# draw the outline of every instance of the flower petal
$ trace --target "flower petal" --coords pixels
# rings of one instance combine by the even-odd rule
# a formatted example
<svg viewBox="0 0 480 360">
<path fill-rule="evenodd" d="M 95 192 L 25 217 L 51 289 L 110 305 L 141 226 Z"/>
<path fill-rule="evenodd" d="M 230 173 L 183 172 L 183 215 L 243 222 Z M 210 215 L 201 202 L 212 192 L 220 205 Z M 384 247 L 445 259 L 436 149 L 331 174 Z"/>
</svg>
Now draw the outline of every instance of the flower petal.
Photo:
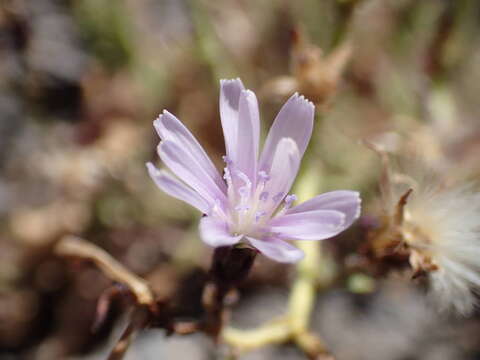
<svg viewBox="0 0 480 360">
<path fill-rule="evenodd" d="M 301 158 L 303 155 L 310 139 L 313 127 L 314 109 L 314 105 L 303 97 L 296 93 L 284 104 L 271 127 L 262 152 L 259 164 L 259 170 L 268 171 L 274 158 L 277 146 L 282 139 L 287 137 L 292 139 L 296 144 Z"/>
<path fill-rule="evenodd" d="M 211 178 L 221 190 L 226 191 L 226 185 L 211 160 L 202 147 L 186 127 L 172 114 L 165 110 L 161 116 L 154 121 L 154 126 L 161 139 L 171 141 L 176 143 L 186 151 L 190 156 L 194 160 L 201 165 L 207 176 Z"/>
<path fill-rule="evenodd" d="M 271 237 L 263 240 L 256 239 L 251 237 L 247 237 L 250 244 L 266 256 L 276 261 L 286 263 L 293 263 L 297 262 L 302 259 L 304 255 L 303 251 L 288 243 L 282 240 Z"/>
<path fill-rule="evenodd" d="M 185 202 L 196 208 L 206 215 L 209 212 L 213 204 L 210 204 L 195 191 L 194 190 L 177 179 L 164 170 L 160 170 L 151 163 L 147 163 L 146 165 L 150 176 L 160 189 L 169 195 Z"/>
<path fill-rule="evenodd" d="M 258 103 L 255 94 L 249 90 L 243 90 L 240 95 L 238 118 L 238 135 L 236 145 L 235 158 L 231 158 L 236 169 L 237 169 L 246 174 L 255 186 L 256 178 L 256 171 L 258 155 L 260 129 Z"/>
<path fill-rule="evenodd" d="M 178 144 L 169 140 L 161 142 L 158 147 L 158 152 L 161 159 L 169 169 L 183 181 L 190 186 L 196 191 L 205 199 L 210 203 L 215 203 L 220 201 L 221 205 L 226 204 L 226 194 L 217 185 L 212 178 L 208 176 L 205 169 L 182 147 Z"/>
<path fill-rule="evenodd" d="M 242 239 L 243 235 L 233 236 L 229 233 L 227 223 L 219 219 L 212 217 L 204 217 L 200 220 L 199 229 L 201 239 L 207 244 L 213 247 L 226 246 L 233 245 L 237 243 Z"/>
<path fill-rule="evenodd" d="M 333 210 L 316 210 L 302 213 L 291 214 L 280 216 L 271 220 L 268 225 L 268 230 L 272 232 L 277 233 L 283 238 L 299 240 L 323 240 L 335 236 L 346 228 L 345 224 L 346 216 L 341 212 Z"/>
<path fill-rule="evenodd" d="M 284 138 L 279 142 L 275 152 L 270 171 L 270 179 L 267 185 L 267 189 L 270 195 L 269 203 L 270 207 L 267 211 L 271 214 L 289 191 L 294 181 L 298 171 L 300 163 L 300 155 L 296 143 L 290 138 Z"/>
<path fill-rule="evenodd" d="M 224 135 L 226 151 L 227 156 L 232 160 L 234 159 L 236 154 L 238 133 L 239 107 L 240 95 L 244 88 L 243 84 L 240 79 L 224 80 L 226 79 L 220 81 L 220 116 Z"/>
<path fill-rule="evenodd" d="M 301 213 L 318 210 L 336 210 L 346 215 L 344 227 L 348 227 L 359 217 L 361 208 L 361 201 L 358 191 L 341 190 L 339 191 L 332 191 L 317 196 L 287 210 L 285 214 L 290 214 Z"/>
</svg>

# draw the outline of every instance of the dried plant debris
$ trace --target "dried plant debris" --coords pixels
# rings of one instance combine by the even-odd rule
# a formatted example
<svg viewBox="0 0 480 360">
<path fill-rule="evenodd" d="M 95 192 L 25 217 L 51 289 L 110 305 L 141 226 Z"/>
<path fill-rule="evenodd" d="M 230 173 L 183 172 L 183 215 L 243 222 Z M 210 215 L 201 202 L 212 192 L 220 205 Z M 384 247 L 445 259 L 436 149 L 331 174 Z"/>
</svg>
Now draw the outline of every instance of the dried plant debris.
<svg viewBox="0 0 480 360">
<path fill-rule="evenodd" d="M 383 159 L 384 173 L 382 191 L 384 210 L 379 228 L 371 231 L 369 242 L 374 255 L 380 258 L 388 256 L 406 258 L 412 269 L 412 278 L 423 276 L 428 277 L 432 297 L 442 310 L 452 309 L 465 315 L 471 312 L 477 302 L 474 293 L 480 285 L 480 265 L 477 260 L 480 241 L 480 229 L 478 225 L 478 219 L 480 215 L 480 194 L 472 183 L 464 183 L 452 180 L 448 174 L 440 175 L 416 158 L 403 159 L 404 167 L 392 166 L 387 154 L 381 154 Z"/>
</svg>

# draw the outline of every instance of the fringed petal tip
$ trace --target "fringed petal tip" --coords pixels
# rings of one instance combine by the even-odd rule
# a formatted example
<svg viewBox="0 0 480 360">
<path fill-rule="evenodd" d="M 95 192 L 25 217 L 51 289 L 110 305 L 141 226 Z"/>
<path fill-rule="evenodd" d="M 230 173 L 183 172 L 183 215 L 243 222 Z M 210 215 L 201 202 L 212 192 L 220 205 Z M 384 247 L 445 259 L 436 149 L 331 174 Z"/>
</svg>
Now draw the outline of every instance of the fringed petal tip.
<svg viewBox="0 0 480 360">
<path fill-rule="evenodd" d="M 342 192 L 351 194 L 349 198 L 345 198 L 343 204 L 339 203 L 337 208 L 341 211 L 343 211 L 346 216 L 345 223 L 345 228 L 347 228 L 353 224 L 361 215 L 362 204 L 362 200 L 358 191 L 343 190 Z"/>
<path fill-rule="evenodd" d="M 313 128 L 314 116 L 314 105 L 296 92 L 286 102 L 282 107 L 276 117 L 270 129 L 263 148 L 259 163 L 259 169 L 268 171 L 271 166 L 277 147 L 280 141 L 285 138 L 291 138 L 296 144 L 298 148 L 300 157 L 302 157 L 310 140 Z"/>
<path fill-rule="evenodd" d="M 303 104 L 313 111 L 314 111 L 315 107 L 315 105 L 308 99 L 303 95 L 302 95 L 297 92 L 295 92 L 290 99 L 295 100 L 299 103 L 297 104 Z"/>
<path fill-rule="evenodd" d="M 256 96 L 254 92 L 252 90 L 248 89 L 245 89 L 241 90 L 241 95 L 247 97 L 252 96 L 256 98 Z"/>
<path fill-rule="evenodd" d="M 243 84 L 240 78 L 238 76 L 237 78 L 229 79 L 220 79 L 220 83 L 221 87 L 222 85 L 237 84 L 241 85 L 243 88 Z"/>
<path fill-rule="evenodd" d="M 156 119 L 154 119 L 153 124 L 154 127 L 158 133 L 161 126 L 162 121 L 165 116 L 170 116 L 174 117 L 174 115 L 167 110 L 165 109 L 163 109 L 161 113 L 158 115 Z"/>
</svg>

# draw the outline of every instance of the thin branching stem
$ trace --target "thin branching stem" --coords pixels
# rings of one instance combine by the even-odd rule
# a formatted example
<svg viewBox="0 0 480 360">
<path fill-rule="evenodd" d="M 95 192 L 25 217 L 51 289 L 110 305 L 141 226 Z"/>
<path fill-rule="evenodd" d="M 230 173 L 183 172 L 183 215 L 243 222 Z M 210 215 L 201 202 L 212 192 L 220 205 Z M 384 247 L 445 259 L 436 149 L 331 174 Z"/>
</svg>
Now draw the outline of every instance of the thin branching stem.
<svg viewBox="0 0 480 360">
<path fill-rule="evenodd" d="M 57 244 L 54 251 L 61 256 L 67 256 L 81 258 L 91 261 L 103 271 L 107 277 L 111 279 L 127 286 L 135 296 L 139 304 L 144 305 L 152 305 L 154 302 L 154 296 L 147 282 L 143 279 L 137 276 L 127 269 L 104 250 L 85 240 L 78 237 L 69 235 L 61 239 Z"/>
</svg>

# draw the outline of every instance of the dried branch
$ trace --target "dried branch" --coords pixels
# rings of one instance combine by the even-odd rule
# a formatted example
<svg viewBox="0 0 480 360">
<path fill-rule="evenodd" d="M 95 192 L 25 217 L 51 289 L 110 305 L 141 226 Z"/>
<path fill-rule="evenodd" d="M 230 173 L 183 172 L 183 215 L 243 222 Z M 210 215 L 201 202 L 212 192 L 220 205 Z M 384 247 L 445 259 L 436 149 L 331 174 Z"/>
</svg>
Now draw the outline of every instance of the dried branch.
<svg viewBox="0 0 480 360">
<path fill-rule="evenodd" d="M 97 306 L 95 319 L 91 329 L 94 333 L 98 331 L 104 323 L 107 316 L 109 312 L 112 301 L 115 298 L 126 296 L 132 296 L 130 290 L 122 284 L 116 284 L 108 288 L 103 292 L 97 302 Z"/>
<path fill-rule="evenodd" d="M 121 360 L 124 356 L 134 338 L 138 331 L 146 326 L 149 318 L 149 314 L 145 308 L 136 308 L 131 315 L 129 323 L 123 332 L 121 336 L 110 353 L 110 354 L 107 360 Z"/>
<path fill-rule="evenodd" d="M 135 296 L 139 304 L 151 306 L 154 302 L 154 296 L 147 282 L 134 274 L 113 258 L 107 252 L 91 243 L 78 237 L 69 235 L 64 237 L 56 244 L 55 249 L 56 254 L 63 256 L 68 256 L 80 258 L 92 261 L 111 279 L 127 286 Z"/>
<path fill-rule="evenodd" d="M 249 247 L 238 246 L 216 248 L 213 256 L 209 281 L 205 286 L 202 299 L 205 311 L 204 317 L 200 320 L 191 322 L 176 321 L 171 313 L 157 301 L 147 281 L 135 275 L 103 250 L 95 245 L 75 236 L 66 236 L 59 241 L 55 248 L 55 252 L 59 255 L 79 258 L 91 261 L 103 271 L 106 276 L 118 283 L 106 290 L 99 300 L 97 308 L 97 318 L 92 328 L 98 328 L 104 320 L 108 311 L 112 298 L 120 295 L 131 296 L 136 300 L 129 323 L 107 360 L 118 360 L 122 359 L 127 350 L 132 339 L 138 330 L 147 327 L 155 327 L 165 329 L 167 334 L 176 333 L 182 335 L 202 331 L 217 341 L 223 327 L 228 314 L 228 294 L 248 275 L 258 251 Z"/>
</svg>

